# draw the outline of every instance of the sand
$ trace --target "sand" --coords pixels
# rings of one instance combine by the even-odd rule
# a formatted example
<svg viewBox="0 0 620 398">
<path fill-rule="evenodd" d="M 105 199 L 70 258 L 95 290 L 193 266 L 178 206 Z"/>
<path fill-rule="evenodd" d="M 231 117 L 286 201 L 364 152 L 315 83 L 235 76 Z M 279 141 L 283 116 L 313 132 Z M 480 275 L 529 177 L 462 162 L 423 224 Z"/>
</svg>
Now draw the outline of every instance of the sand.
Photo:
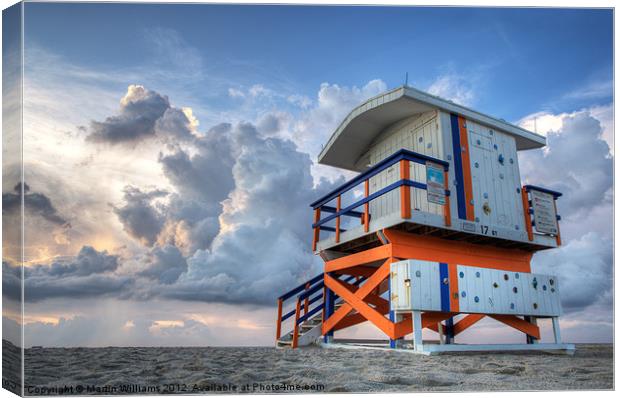
<svg viewBox="0 0 620 398">
<path fill-rule="evenodd" d="M 26 386 L 30 388 L 29 395 L 47 394 L 55 388 L 73 387 L 83 394 L 115 394 L 158 392 L 201 393 L 219 391 L 225 387 L 231 392 L 267 392 L 282 391 L 283 385 L 313 388 L 308 390 L 288 390 L 288 392 L 303 392 L 324 391 L 328 392 L 449 391 L 613 389 L 613 345 L 577 345 L 577 352 L 572 356 L 537 353 L 471 354 L 455 354 L 431 357 L 384 351 L 308 348 L 297 350 L 278 350 L 269 347 L 217 348 L 43 348 L 27 349 L 25 355 Z"/>
</svg>

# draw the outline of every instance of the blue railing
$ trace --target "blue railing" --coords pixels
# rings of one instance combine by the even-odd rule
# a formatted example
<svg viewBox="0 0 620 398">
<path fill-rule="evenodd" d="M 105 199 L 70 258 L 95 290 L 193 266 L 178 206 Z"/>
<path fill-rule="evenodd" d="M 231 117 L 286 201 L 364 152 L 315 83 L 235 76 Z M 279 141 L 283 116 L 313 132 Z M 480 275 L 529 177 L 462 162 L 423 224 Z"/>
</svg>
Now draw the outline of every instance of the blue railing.
<svg viewBox="0 0 620 398">
<path fill-rule="evenodd" d="M 401 214 L 403 218 L 410 218 L 410 195 L 408 187 L 412 187 L 427 190 L 427 184 L 409 179 L 409 162 L 425 165 L 429 162 L 443 166 L 444 172 L 446 203 L 444 210 L 446 224 L 450 226 L 449 203 L 450 192 L 447 187 L 449 163 L 445 161 L 405 149 L 401 149 L 316 201 L 309 205 L 315 210 L 314 221 L 311 227 L 314 229 L 313 250 L 316 250 L 316 245 L 319 239 L 320 230 L 336 232 L 336 243 L 339 242 L 340 233 L 346 231 L 340 228 L 340 217 L 345 216 L 361 218 L 366 233 L 369 229 L 370 216 L 368 206 L 369 202 L 380 197 L 393 190 L 401 187 Z M 396 163 L 401 163 L 400 180 L 385 187 L 369 195 L 369 179 L 375 176 Z M 344 208 L 341 207 L 341 196 L 364 182 L 364 198 Z M 336 220 L 336 226 L 332 227 L 324 225 L 332 220 Z M 326 204 L 336 199 L 337 207 L 330 206 Z M 321 219 L 321 212 L 331 213 L 326 217 Z M 364 212 L 354 211 L 364 205 Z"/>
<path fill-rule="evenodd" d="M 278 315 L 276 335 L 276 340 L 280 339 L 281 335 L 281 327 L 283 322 L 295 315 L 292 344 L 294 348 L 297 344 L 297 340 L 299 336 L 299 326 L 304 322 L 312 317 L 324 308 L 324 300 L 322 300 L 324 295 L 324 274 L 322 273 L 292 289 L 288 292 L 278 297 Z M 295 308 L 284 314 L 282 312 L 285 301 L 296 296 L 295 304 Z M 342 281 L 348 283 L 354 280 L 356 276 L 349 276 Z M 359 285 L 367 278 L 361 277 L 352 284 Z M 318 305 L 312 306 L 319 301 Z"/>
</svg>

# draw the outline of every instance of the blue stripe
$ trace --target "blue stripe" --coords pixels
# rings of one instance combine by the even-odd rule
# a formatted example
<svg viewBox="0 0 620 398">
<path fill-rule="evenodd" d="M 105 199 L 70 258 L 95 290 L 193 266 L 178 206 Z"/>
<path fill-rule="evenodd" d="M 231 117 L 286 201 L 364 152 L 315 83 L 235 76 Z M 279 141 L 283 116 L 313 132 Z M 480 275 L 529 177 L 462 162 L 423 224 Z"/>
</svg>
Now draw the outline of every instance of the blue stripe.
<svg viewBox="0 0 620 398">
<path fill-rule="evenodd" d="M 441 306 L 442 312 L 450 312 L 450 301 L 449 288 L 449 284 L 443 284 L 444 279 L 448 278 L 449 280 L 448 273 L 448 267 L 447 263 L 439 263 L 440 267 L 440 281 L 441 302 Z"/>
<path fill-rule="evenodd" d="M 451 128 L 453 149 L 454 167 L 456 181 L 458 216 L 461 219 L 466 219 L 466 213 L 464 185 L 464 179 L 462 167 L 462 162 L 459 127 L 458 122 L 458 115 L 452 114 L 450 115 L 451 121 Z"/>
</svg>

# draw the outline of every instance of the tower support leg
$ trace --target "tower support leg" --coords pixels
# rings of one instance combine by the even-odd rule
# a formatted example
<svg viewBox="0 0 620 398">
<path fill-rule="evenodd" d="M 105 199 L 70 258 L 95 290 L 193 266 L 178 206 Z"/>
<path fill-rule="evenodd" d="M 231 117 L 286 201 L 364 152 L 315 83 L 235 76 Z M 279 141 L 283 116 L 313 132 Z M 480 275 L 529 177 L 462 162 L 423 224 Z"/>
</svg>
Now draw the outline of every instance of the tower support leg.
<svg viewBox="0 0 620 398">
<path fill-rule="evenodd" d="M 326 288 L 325 308 L 325 319 L 329 319 L 333 315 L 334 311 L 335 301 L 335 295 L 331 289 Z M 324 336 L 324 343 L 332 343 L 334 334 L 333 330 L 329 330 Z"/>
<path fill-rule="evenodd" d="M 553 329 L 555 342 L 557 344 L 561 344 L 562 342 L 561 338 L 560 329 L 559 318 L 557 317 L 553 317 L 552 320 Z"/>
<path fill-rule="evenodd" d="M 446 344 L 445 328 L 442 322 L 438 322 L 437 325 L 437 329 L 439 337 L 439 341 L 441 345 Z"/>
<path fill-rule="evenodd" d="M 423 330 L 422 320 L 422 316 L 421 311 L 413 311 L 412 314 L 413 330 L 413 334 L 414 350 L 418 352 L 422 352 L 423 351 L 422 328 Z"/>
<path fill-rule="evenodd" d="M 445 321 L 445 328 L 444 332 L 445 336 L 445 344 L 453 344 L 454 342 L 454 318 L 452 317 Z"/>
<path fill-rule="evenodd" d="M 534 344 L 538 343 L 538 338 L 537 340 L 534 336 L 528 335 L 526 335 L 526 338 L 527 344 Z M 525 316 L 524 319 L 525 321 L 529 322 L 534 325 L 537 325 L 537 318 L 532 316 Z"/>
</svg>

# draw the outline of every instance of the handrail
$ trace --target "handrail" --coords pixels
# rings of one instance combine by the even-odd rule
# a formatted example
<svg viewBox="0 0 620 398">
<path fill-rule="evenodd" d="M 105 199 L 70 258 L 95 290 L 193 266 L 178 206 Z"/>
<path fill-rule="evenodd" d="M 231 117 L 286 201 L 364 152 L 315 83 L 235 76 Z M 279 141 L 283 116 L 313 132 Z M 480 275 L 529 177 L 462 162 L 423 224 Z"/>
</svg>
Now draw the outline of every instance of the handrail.
<svg viewBox="0 0 620 398">
<path fill-rule="evenodd" d="M 424 165 L 428 161 L 442 165 L 446 171 L 449 169 L 449 163 L 445 161 L 422 154 L 405 149 L 400 149 L 393 154 L 379 162 L 367 170 L 361 173 L 344 184 L 340 187 L 335 189 L 321 198 L 309 205 L 315 209 L 325 204 L 334 199 L 339 195 L 349 190 L 367 179 L 371 178 L 385 169 L 401 160 L 409 160 Z"/>
<path fill-rule="evenodd" d="M 312 249 L 316 252 L 321 230 L 335 232 L 335 242 L 339 244 L 341 232 L 347 232 L 340 228 L 340 217 L 347 216 L 360 218 L 364 227 L 364 232 L 368 232 L 370 223 L 369 202 L 393 190 L 400 188 L 401 210 L 401 218 L 406 219 L 411 218 L 411 201 L 409 187 L 427 190 L 427 184 L 410 180 L 409 162 L 425 165 L 430 162 L 443 166 L 444 172 L 444 193 L 445 197 L 444 212 L 444 221 L 446 226 L 451 226 L 450 205 L 450 192 L 448 188 L 448 177 L 449 163 L 445 161 L 405 149 L 400 149 L 378 163 L 316 201 L 310 205 L 314 210 L 314 221 L 312 225 L 314 232 L 313 236 Z M 369 192 L 369 179 L 396 163 L 400 163 L 400 179 L 393 183 L 371 194 Z M 341 208 L 341 195 L 364 182 L 364 197 L 345 208 Z M 336 228 L 323 225 L 335 219 L 336 221 Z M 321 220 L 321 211 L 331 214 Z M 335 198 L 336 207 L 326 205 Z M 360 206 L 364 206 L 364 213 L 354 210 Z"/>
<path fill-rule="evenodd" d="M 285 294 L 278 297 L 278 300 L 286 300 L 304 290 L 307 284 L 311 284 L 311 285 L 323 279 L 323 273 L 321 273 L 316 276 L 300 285 L 294 288 Z"/>
<path fill-rule="evenodd" d="M 281 332 L 282 322 L 294 316 L 295 316 L 292 343 L 294 349 L 297 345 L 299 334 L 299 326 L 304 322 L 324 308 L 324 301 L 312 308 L 312 305 L 324 298 L 324 279 L 324 274 L 320 274 L 291 290 L 278 298 L 278 315 L 276 331 L 276 342 L 281 336 Z M 295 296 L 296 296 L 296 304 L 295 308 L 283 315 L 282 312 L 284 301 Z M 363 277 L 353 282 L 354 285 L 359 285 L 367 278 Z M 343 282 L 348 283 L 355 279 L 355 276 L 348 276 Z M 320 290 L 323 290 L 323 292 L 312 296 Z"/>
</svg>

